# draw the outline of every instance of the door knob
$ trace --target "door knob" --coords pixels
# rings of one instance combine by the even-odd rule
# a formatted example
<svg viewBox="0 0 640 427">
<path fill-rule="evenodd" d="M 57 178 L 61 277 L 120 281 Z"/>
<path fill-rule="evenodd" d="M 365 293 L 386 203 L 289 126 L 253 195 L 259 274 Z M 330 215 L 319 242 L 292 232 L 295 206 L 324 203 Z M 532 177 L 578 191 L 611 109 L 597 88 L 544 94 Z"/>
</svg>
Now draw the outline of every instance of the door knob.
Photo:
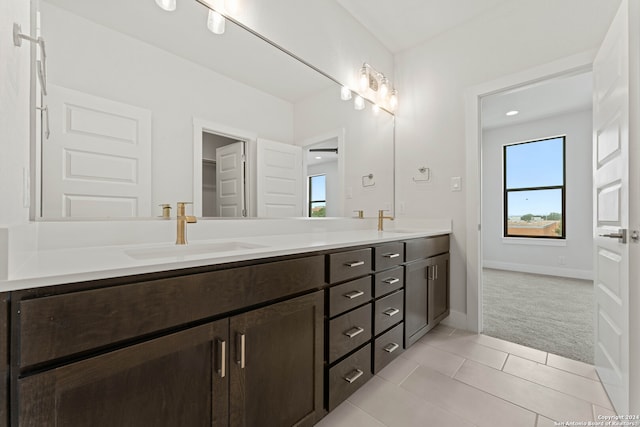
<svg viewBox="0 0 640 427">
<path fill-rule="evenodd" d="M 599 236 L 603 237 L 616 238 L 620 241 L 619 242 L 624 244 L 627 243 L 627 230 L 625 229 L 621 229 L 616 233 L 600 234 Z"/>
</svg>

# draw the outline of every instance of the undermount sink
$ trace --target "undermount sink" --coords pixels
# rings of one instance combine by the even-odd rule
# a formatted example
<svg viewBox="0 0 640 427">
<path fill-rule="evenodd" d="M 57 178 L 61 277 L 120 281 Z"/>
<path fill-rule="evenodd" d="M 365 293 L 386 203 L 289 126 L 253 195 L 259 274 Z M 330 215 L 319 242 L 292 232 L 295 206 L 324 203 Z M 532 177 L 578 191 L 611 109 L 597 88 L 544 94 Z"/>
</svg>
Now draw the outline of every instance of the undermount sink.
<svg viewBox="0 0 640 427">
<path fill-rule="evenodd" d="M 224 242 L 181 245 L 157 247 L 133 249 L 124 251 L 127 255 L 135 259 L 144 259 L 165 258 L 195 255 L 214 254 L 212 253 L 228 252 L 262 248 L 267 247 L 263 245 L 241 242 L 235 242 Z"/>
</svg>

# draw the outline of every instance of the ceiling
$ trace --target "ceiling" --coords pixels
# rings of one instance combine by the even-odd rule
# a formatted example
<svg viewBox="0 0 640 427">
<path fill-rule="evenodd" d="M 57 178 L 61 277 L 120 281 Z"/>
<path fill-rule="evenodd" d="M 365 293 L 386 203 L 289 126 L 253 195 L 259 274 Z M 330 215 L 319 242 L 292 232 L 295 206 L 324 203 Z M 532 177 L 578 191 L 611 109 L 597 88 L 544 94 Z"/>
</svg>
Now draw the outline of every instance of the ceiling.
<svg viewBox="0 0 640 427">
<path fill-rule="evenodd" d="M 402 0 L 386 1 L 364 0 L 335 0 L 378 39 L 394 54 L 417 45 L 464 23 L 495 8 L 509 0 Z"/>
<path fill-rule="evenodd" d="M 482 129 L 488 129 L 517 124 L 553 116 L 559 114 L 590 109 L 592 104 L 592 72 L 586 72 L 580 74 L 557 78 L 485 97 L 482 100 Z M 513 110 L 518 111 L 517 115 L 506 117 L 506 113 Z"/>
</svg>

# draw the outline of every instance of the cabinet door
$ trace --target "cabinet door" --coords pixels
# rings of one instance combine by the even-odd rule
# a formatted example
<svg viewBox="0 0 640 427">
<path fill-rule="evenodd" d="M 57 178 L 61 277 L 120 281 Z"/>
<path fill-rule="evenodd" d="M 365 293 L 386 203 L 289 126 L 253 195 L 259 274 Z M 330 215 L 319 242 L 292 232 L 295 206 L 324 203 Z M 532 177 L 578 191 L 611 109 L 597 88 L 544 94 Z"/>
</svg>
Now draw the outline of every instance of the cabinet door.
<svg viewBox="0 0 640 427">
<path fill-rule="evenodd" d="M 445 254 L 430 259 L 429 276 L 429 324 L 433 327 L 449 314 L 449 254 Z"/>
<path fill-rule="evenodd" d="M 429 323 L 428 285 L 429 261 L 427 259 L 406 264 L 405 276 L 405 349 L 410 346 L 427 332 Z"/>
<path fill-rule="evenodd" d="M 9 425 L 8 411 L 9 381 L 9 368 L 8 363 L 9 359 L 8 342 L 9 331 L 8 316 L 8 294 L 0 294 L 0 384 L 0 427 L 4 427 Z"/>
<path fill-rule="evenodd" d="M 257 427 L 301 425 L 311 426 L 321 417 L 323 400 L 323 376 L 324 304 L 323 292 L 318 292 L 258 309 L 230 319 L 230 331 L 232 343 L 230 373 L 230 426 Z"/>
<path fill-rule="evenodd" d="M 22 378 L 18 382 L 18 419 L 15 425 L 41 427 L 55 426 L 76 427 L 91 427 L 190 426 L 228 426 L 228 359 L 224 351 L 228 340 L 228 320 L 221 321 L 193 328 Z"/>
</svg>

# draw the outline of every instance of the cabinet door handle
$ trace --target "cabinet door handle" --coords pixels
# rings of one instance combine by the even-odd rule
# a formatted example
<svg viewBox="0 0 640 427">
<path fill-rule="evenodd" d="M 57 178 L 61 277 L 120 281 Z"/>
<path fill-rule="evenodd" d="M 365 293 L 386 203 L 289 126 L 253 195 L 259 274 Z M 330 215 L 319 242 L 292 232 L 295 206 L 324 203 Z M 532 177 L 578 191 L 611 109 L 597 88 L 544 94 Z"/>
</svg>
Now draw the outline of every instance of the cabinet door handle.
<svg viewBox="0 0 640 427">
<path fill-rule="evenodd" d="M 386 253 L 388 254 L 383 254 L 383 257 L 391 259 L 399 257 L 401 255 L 398 253 Z"/>
<path fill-rule="evenodd" d="M 239 347 L 237 350 L 239 357 L 236 362 L 240 365 L 241 370 L 245 368 L 245 334 L 238 333 L 237 336 L 237 344 Z"/>
<path fill-rule="evenodd" d="M 343 265 L 350 267 L 351 268 L 361 266 L 365 264 L 365 262 L 363 261 L 351 261 L 353 262 L 348 262 Z"/>
<path fill-rule="evenodd" d="M 343 378 L 350 384 L 354 382 L 364 374 L 364 372 L 362 370 L 356 369 L 353 371 L 348 375 Z"/>
<path fill-rule="evenodd" d="M 400 280 L 400 279 L 392 277 L 390 278 L 384 279 L 382 282 L 386 284 L 391 285 L 399 282 Z"/>
<path fill-rule="evenodd" d="M 383 314 L 387 315 L 387 316 L 391 317 L 399 313 L 400 311 L 399 309 L 395 308 L 390 308 L 384 311 L 383 310 Z"/>
<path fill-rule="evenodd" d="M 364 329 L 360 327 L 355 327 L 351 329 L 345 332 L 344 331 L 344 335 L 350 337 L 348 338 L 353 338 L 363 332 L 364 332 Z"/>
<path fill-rule="evenodd" d="M 430 280 L 435 280 L 435 266 L 433 265 L 429 265 L 431 266 L 427 266 L 427 279 Z"/>
<path fill-rule="evenodd" d="M 383 350 L 389 353 L 392 353 L 399 348 L 399 344 L 395 343 L 391 342 L 393 343 L 390 343 L 384 347 L 383 346 Z"/>
<path fill-rule="evenodd" d="M 434 280 L 437 280 L 438 278 L 438 266 L 437 264 L 434 266 L 435 268 Z"/>
<path fill-rule="evenodd" d="M 355 290 L 344 294 L 343 296 L 349 299 L 353 299 L 361 296 L 364 295 L 364 292 L 359 290 Z"/>
<path fill-rule="evenodd" d="M 219 367 L 217 371 L 220 377 L 223 378 L 226 376 L 226 341 L 224 340 L 217 340 L 218 347 Z"/>
</svg>

